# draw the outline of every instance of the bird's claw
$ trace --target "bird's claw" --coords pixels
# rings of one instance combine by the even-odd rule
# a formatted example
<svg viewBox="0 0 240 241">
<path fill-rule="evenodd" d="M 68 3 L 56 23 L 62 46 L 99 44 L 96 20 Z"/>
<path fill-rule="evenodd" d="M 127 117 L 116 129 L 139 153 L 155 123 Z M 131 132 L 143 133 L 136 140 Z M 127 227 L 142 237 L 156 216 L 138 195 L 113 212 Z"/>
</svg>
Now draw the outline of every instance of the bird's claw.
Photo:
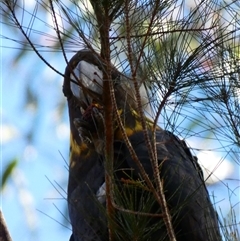
<svg viewBox="0 0 240 241">
<path fill-rule="evenodd" d="M 96 143 L 100 143 L 98 142 L 101 141 L 101 137 L 103 137 L 104 129 L 104 121 L 102 112 L 102 108 L 96 104 L 92 104 L 85 109 L 86 110 L 81 109 L 82 117 L 80 118 L 75 118 L 73 122 L 76 128 L 83 143 L 90 147 L 92 146 L 93 147 L 95 142 Z"/>
</svg>

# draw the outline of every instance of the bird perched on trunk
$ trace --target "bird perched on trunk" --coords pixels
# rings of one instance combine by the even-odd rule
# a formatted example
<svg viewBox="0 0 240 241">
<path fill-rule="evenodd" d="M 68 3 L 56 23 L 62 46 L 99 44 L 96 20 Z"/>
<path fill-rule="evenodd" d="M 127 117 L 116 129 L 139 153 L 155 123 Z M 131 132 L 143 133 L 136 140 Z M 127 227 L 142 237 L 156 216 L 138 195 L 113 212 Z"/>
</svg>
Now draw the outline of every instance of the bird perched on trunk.
<svg viewBox="0 0 240 241">
<path fill-rule="evenodd" d="M 104 154 L 104 129 L 103 80 L 103 72 L 106 71 L 106 67 L 100 56 L 89 50 L 84 49 L 78 52 L 70 61 L 66 68 L 63 90 L 68 102 L 70 125 L 70 155 L 68 193 L 68 204 L 73 233 L 70 241 L 108 241 L 108 222 L 112 223 L 114 240 L 159 241 L 169 240 L 168 233 L 163 221 L 162 210 L 153 193 L 146 183 L 138 166 L 134 160 L 124 139 L 115 116 L 113 118 L 114 139 L 113 143 L 114 157 L 113 161 L 112 200 L 115 208 L 114 217 L 108 217 L 105 210 L 106 206 L 105 174 L 107 170 Z M 156 138 L 155 140 L 160 177 L 171 218 L 172 224 L 177 241 L 221 241 L 217 217 L 210 200 L 204 181 L 201 169 L 185 142 L 169 132 L 157 127 L 155 132 Z M 117 106 L 117 110 L 122 122 L 130 143 L 147 175 L 155 187 L 155 178 L 148 147 L 146 143 L 143 130 L 136 103 L 136 98 L 127 77 L 122 74 L 112 66 L 111 74 Z M 146 117 L 147 134 L 153 143 L 152 120 Z"/>
</svg>

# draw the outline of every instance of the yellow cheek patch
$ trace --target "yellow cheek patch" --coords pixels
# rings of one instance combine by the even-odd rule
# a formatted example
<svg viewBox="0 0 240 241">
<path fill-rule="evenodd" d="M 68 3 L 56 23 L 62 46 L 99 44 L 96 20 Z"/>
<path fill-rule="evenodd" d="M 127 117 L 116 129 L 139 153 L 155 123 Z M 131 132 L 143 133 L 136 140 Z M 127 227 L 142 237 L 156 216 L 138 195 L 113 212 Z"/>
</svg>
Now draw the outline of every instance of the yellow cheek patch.
<svg viewBox="0 0 240 241">
<path fill-rule="evenodd" d="M 93 106 L 101 110 L 103 110 L 103 106 L 96 102 L 94 101 L 96 100 L 93 100 L 92 105 Z"/>
<path fill-rule="evenodd" d="M 142 125 L 139 121 L 136 121 L 136 126 L 135 124 L 134 128 L 132 128 L 126 127 L 125 129 L 128 136 L 129 136 L 136 132 L 141 131 L 143 130 Z"/>
<path fill-rule="evenodd" d="M 128 137 L 134 134 L 135 133 L 143 130 L 141 122 L 137 121 L 136 122 L 134 127 L 129 127 L 125 126 L 125 131 Z M 115 132 L 115 138 L 116 140 L 120 140 L 123 139 L 123 136 L 121 131 L 118 127 Z"/>
<path fill-rule="evenodd" d="M 74 163 L 71 163 L 74 161 L 75 157 L 79 157 L 83 156 L 85 157 L 89 155 L 87 154 L 89 154 L 87 145 L 84 143 L 78 144 L 75 139 L 74 139 L 72 135 L 70 135 L 70 158 L 71 166 L 74 166 Z"/>
<path fill-rule="evenodd" d="M 125 128 L 125 131 L 128 137 L 134 134 L 135 133 L 143 130 L 142 124 L 139 116 L 135 110 L 131 110 L 131 114 L 135 121 L 134 126 L 131 127 L 127 126 L 123 127 Z M 115 133 L 115 140 L 122 140 L 123 138 L 123 136 L 119 128 L 116 128 Z M 145 118 L 146 124 L 148 129 L 151 130 L 153 129 L 153 126 L 154 122 L 150 119 L 146 117 Z M 124 112 L 121 109 L 118 111 L 120 115 L 121 114 Z M 157 130 L 160 129 L 158 126 L 156 128 Z"/>
</svg>

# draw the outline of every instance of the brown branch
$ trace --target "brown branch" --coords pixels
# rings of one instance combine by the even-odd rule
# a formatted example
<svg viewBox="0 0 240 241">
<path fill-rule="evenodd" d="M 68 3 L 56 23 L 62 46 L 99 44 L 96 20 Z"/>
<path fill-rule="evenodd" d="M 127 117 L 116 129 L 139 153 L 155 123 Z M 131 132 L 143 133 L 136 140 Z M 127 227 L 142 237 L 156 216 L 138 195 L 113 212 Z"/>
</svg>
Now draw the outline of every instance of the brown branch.
<svg viewBox="0 0 240 241">
<path fill-rule="evenodd" d="M 0 241 L 12 241 L 12 239 L 11 238 L 6 224 L 2 213 L 0 209 Z"/>
<path fill-rule="evenodd" d="M 129 2 L 126 0 L 125 8 L 126 22 L 126 35 L 128 56 L 130 68 L 132 75 L 132 79 L 134 86 L 135 93 L 137 104 L 138 109 L 141 122 L 145 140 L 149 154 L 151 162 L 154 158 L 152 150 L 152 147 L 148 133 L 148 129 L 146 124 L 146 120 L 142 109 L 142 105 L 141 98 L 139 90 L 139 85 L 136 78 L 136 68 L 134 71 L 133 60 L 133 53 L 131 44 L 130 31 L 131 33 L 130 23 L 129 18 L 130 20 L 129 11 Z"/>
<path fill-rule="evenodd" d="M 148 28 L 141 47 L 139 55 L 135 64 L 133 67 L 132 56 L 132 51 L 130 34 L 129 11 L 128 6 L 129 8 L 129 2 L 126 0 L 125 8 L 126 20 L 126 36 L 129 62 L 132 75 L 133 81 L 136 97 L 138 109 L 140 115 L 140 119 L 142 124 L 145 141 L 147 146 L 151 163 L 153 170 L 156 183 L 156 192 L 153 186 L 153 191 L 163 211 L 163 219 L 167 230 L 168 236 L 170 241 L 176 241 L 175 233 L 173 227 L 170 213 L 168 208 L 166 199 L 163 188 L 163 184 L 161 180 L 158 162 L 156 147 L 155 141 L 152 148 L 152 143 L 149 138 L 148 129 L 146 125 L 146 122 L 141 104 L 141 98 L 139 89 L 139 85 L 136 78 L 137 70 L 140 63 L 140 60 L 144 51 L 145 46 L 149 37 L 151 33 L 151 29 L 154 22 L 155 17 L 158 12 L 159 8 L 160 0 L 156 1 L 153 9 L 152 14 Z M 153 130 L 153 137 L 155 137 L 155 130 Z M 151 184 L 152 186 L 152 182 L 150 180 Z"/>
<path fill-rule="evenodd" d="M 91 1 L 97 19 L 100 36 L 101 46 L 101 57 L 106 67 L 103 71 L 103 90 L 102 94 L 104 110 L 104 117 L 105 145 L 104 149 L 105 155 L 105 165 L 106 167 L 105 172 L 106 194 L 106 207 L 108 220 L 109 241 L 114 240 L 114 213 L 115 213 L 113 204 L 112 203 L 112 195 L 113 190 L 112 186 L 113 172 L 113 139 L 114 135 L 113 124 L 113 107 L 111 95 L 113 91 L 113 84 L 111 78 L 111 71 L 110 50 L 109 31 L 111 23 L 111 20 L 109 16 L 109 9 L 108 4 L 104 5 L 100 3 L 99 4 L 94 1 Z"/>
</svg>

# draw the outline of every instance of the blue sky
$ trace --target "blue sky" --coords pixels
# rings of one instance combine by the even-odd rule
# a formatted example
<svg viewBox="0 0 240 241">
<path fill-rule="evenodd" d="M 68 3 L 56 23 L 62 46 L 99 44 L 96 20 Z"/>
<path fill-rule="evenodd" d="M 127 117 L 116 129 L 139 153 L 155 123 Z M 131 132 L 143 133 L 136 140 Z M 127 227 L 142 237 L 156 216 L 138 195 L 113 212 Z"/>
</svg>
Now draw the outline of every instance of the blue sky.
<svg viewBox="0 0 240 241">
<path fill-rule="evenodd" d="M 39 82 L 33 79 L 28 79 L 28 75 L 24 66 L 27 62 L 14 66 L 8 65 L 12 61 L 5 56 L 14 56 L 14 50 L 7 49 L 3 49 L 2 66 L 2 96 L 1 111 L 3 140 L 6 139 L 2 144 L 1 162 L 3 170 L 8 162 L 15 158 L 19 161 L 17 167 L 2 194 L 1 204 L 3 212 L 14 240 L 50 240 L 49 236 L 53 236 L 51 240 L 68 240 L 71 231 L 50 218 L 52 218 L 63 224 L 63 218 L 59 211 L 52 205 L 54 204 L 63 212 L 65 212 L 66 206 L 66 202 L 62 197 L 66 198 L 66 189 L 68 173 L 67 169 L 68 151 L 68 122 L 66 105 L 62 114 L 57 113 L 56 108 L 59 108 L 59 103 L 65 101 L 61 91 L 62 78 L 58 76 L 48 78 L 48 72 L 51 76 L 51 71 L 47 71 L 44 75 L 44 68 L 40 61 L 36 60 L 36 56 L 30 54 L 26 61 L 31 61 L 31 58 L 35 62 L 32 66 L 39 72 L 39 68 L 43 70 L 42 78 Z M 37 108 L 26 102 L 26 93 L 25 89 L 26 85 L 30 85 L 37 100 L 38 104 Z M 60 195 L 50 182 L 58 183 L 59 187 L 55 184 L 61 193 Z M 29 220 L 28 224 L 25 220 Z"/>
</svg>

